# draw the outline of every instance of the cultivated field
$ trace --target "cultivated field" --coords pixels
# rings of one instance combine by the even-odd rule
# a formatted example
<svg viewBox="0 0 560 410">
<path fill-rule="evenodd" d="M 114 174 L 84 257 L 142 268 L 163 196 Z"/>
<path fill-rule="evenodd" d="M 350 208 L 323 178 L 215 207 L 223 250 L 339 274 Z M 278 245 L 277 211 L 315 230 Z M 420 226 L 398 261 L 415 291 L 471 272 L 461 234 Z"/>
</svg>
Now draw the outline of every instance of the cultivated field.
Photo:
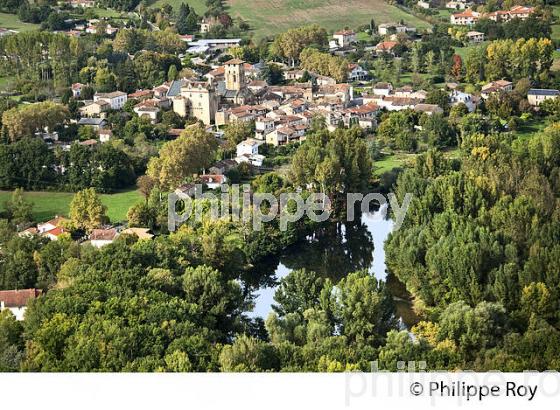
<svg viewBox="0 0 560 410">
<path fill-rule="evenodd" d="M 73 193 L 53 192 L 24 192 L 24 198 L 34 203 L 33 213 L 34 217 L 37 221 L 45 221 L 50 219 L 56 215 L 63 215 L 67 216 L 69 211 L 69 206 L 73 196 Z M 144 199 L 137 190 L 132 190 L 114 194 L 106 194 L 100 195 L 102 201 L 108 208 L 107 214 L 112 222 L 124 221 L 128 210 L 131 206 Z M 0 191 L 0 209 L 4 209 L 5 202 L 10 198 L 12 192 L 4 191 Z"/>
<path fill-rule="evenodd" d="M 429 27 L 428 23 L 409 14 L 394 6 L 389 5 L 383 0 L 349 0 L 343 2 L 339 0 L 228 0 L 230 14 L 234 17 L 239 16 L 248 21 L 255 30 L 255 34 L 257 38 L 281 32 L 293 27 L 309 24 L 316 23 L 332 31 L 347 26 L 353 28 L 363 24 L 368 24 L 372 17 L 377 24 L 402 20 L 419 28 Z M 204 0 L 186 1 L 191 6 L 200 14 L 205 10 Z M 159 6 L 168 3 L 177 8 L 183 0 L 159 0 L 154 4 Z"/>
</svg>

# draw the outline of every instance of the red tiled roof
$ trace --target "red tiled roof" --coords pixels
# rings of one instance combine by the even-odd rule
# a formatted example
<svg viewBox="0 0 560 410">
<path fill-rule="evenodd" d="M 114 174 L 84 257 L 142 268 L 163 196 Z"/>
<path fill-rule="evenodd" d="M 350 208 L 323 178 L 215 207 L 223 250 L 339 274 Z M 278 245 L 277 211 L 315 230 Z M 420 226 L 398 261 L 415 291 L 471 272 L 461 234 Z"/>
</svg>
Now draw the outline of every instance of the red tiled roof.
<svg viewBox="0 0 560 410">
<path fill-rule="evenodd" d="M 223 175 L 212 175 L 208 174 L 206 175 L 202 175 L 200 176 L 200 180 L 204 183 L 208 184 L 209 183 L 219 183 L 221 184 L 225 182 L 225 176 Z"/>
<path fill-rule="evenodd" d="M 117 236 L 117 232 L 115 228 L 111 228 L 109 229 L 94 229 L 92 232 L 90 236 L 90 240 L 112 240 Z"/>
<path fill-rule="evenodd" d="M 389 50 L 390 50 L 395 47 L 398 43 L 394 41 L 385 41 L 377 44 L 376 49 Z"/>
<path fill-rule="evenodd" d="M 57 237 L 62 234 L 65 233 L 64 229 L 60 227 L 56 227 L 56 228 L 50 230 L 43 233 L 43 235 L 52 235 L 56 237 Z"/>
<path fill-rule="evenodd" d="M 68 219 L 61 216 L 56 216 L 56 217 L 46 222 L 47 223 L 57 227 Z"/>
<path fill-rule="evenodd" d="M 137 98 L 147 96 L 151 96 L 153 93 L 153 91 L 151 90 L 138 90 L 128 95 L 128 98 Z"/>
<path fill-rule="evenodd" d="M 40 289 L 31 288 L 33 289 L 10 290 L 6 290 L 0 291 L 0 301 L 3 302 L 5 307 L 19 307 L 26 306 L 29 300 L 37 298 L 42 292 Z"/>
<path fill-rule="evenodd" d="M 235 58 L 230 60 L 226 62 L 225 61 L 225 65 L 236 65 L 245 64 L 245 61 L 244 61 L 240 59 L 235 59 Z"/>
<path fill-rule="evenodd" d="M 377 111 L 379 108 L 379 106 L 375 104 L 371 103 L 372 104 L 367 104 L 356 107 L 350 108 L 348 111 L 352 113 L 361 114 L 371 113 Z"/>
</svg>

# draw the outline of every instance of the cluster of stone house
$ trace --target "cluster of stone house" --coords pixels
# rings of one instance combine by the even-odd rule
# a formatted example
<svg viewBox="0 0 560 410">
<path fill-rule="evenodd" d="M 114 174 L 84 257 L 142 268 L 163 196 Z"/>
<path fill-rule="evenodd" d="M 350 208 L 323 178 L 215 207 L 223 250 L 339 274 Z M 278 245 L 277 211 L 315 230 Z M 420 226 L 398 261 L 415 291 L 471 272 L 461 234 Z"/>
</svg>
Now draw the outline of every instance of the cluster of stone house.
<svg viewBox="0 0 560 410">
<path fill-rule="evenodd" d="M 128 99 L 128 97 L 126 93 L 119 91 L 107 93 L 95 93 L 92 101 L 84 101 L 84 105 L 78 109 L 79 112 L 82 117 L 99 118 L 103 118 L 106 112 L 113 110 L 119 110 L 123 108 Z M 82 88 L 86 85 L 79 83 L 74 83 L 72 86 L 72 91 L 75 98 L 79 98 L 81 96 Z"/>
<path fill-rule="evenodd" d="M 529 105 L 536 108 L 544 101 L 552 99 L 557 99 L 560 95 L 560 91 L 555 89 L 542 89 L 530 88 L 527 93 L 527 98 Z M 513 82 L 506 80 L 498 80 L 487 83 L 483 86 L 480 94 L 482 99 L 489 99 L 493 94 L 501 92 L 509 92 L 513 91 Z"/>
<path fill-rule="evenodd" d="M 110 226 L 97 229 L 93 229 L 91 233 L 86 237 L 79 239 L 90 241 L 85 243 L 89 243 L 94 247 L 99 248 L 113 242 L 119 235 L 124 234 L 136 235 L 141 239 L 152 239 L 154 235 L 151 234 L 147 228 L 121 228 Z M 67 227 L 70 221 L 67 218 L 58 215 L 46 222 L 39 223 L 35 226 L 29 227 L 17 234 L 23 238 L 36 236 L 40 236 L 53 241 L 59 240 L 62 235 L 69 235 L 70 233 Z"/>
<path fill-rule="evenodd" d="M 505 22 L 517 18 L 523 20 L 527 19 L 532 14 L 536 11 L 534 7 L 520 6 L 515 6 L 508 10 L 500 10 L 489 13 L 483 13 L 474 11 L 471 9 L 467 9 L 461 12 L 452 14 L 450 17 L 451 24 L 458 25 L 471 25 L 476 24 L 479 20 L 484 18 L 500 22 Z"/>
<path fill-rule="evenodd" d="M 255 139 L 275 145 L 283 145 L 304 140 L 306 131 L 314 115 L 322 115 L 330 128 L 335 127 L 342 121 L 346 124 L 364 117 L 366 113 L 350 109 L 354 99 L 353 88 L 350 84 L 344 83 L 337 84 L 334 79 L 310 73 L 314 81 L 278 86 L 270 86 L 264 81 L 258 79 L 261 66 L 252 65 L 238 59 L 233 59 L 205 74 L 205 81 L 188 79 L 183 79 L 164 84 L 151 90 L 140 90 L 127 97 L 141 100 L 134 110 L 140 115 L 140 111 L 157 105 L 156 100 L 160 103 L 165 100 L 174 111 L 182 117 L 194 117 L 206 124 L 220 126 L 236 121 L 254 121 L 256 125 Z M 351 65 L 348 72 L 357 78 L 365 78 L 367 72 L 357 65 Z M 304 76 L 304 72 L 300 70 L 286 70 L 285 78 L 296 81 Z M 249 162 L 253 164 L 258 163 L 259 159 L 252 158 Z"/>
<path fill-rule="evenodd" d="M 69 36 L 74 37 L 79 37 L 85 34 L 102 34 L 98 33 L 99 23 L 103 20 L 97 19 L 91 19 L 84 22 L 81 20 L 72 19 L 67 21 L 73 23 L 73 28 L 69 30 L 63 31 L 63 33 Z M 109 22 L 103 25 L 104 34 L 111 36 L 115 35 L 120 28 L 112 26 Z"/>
<path fill-rule="evenodd" d="M 410 86 L 406 86 L 399 88 L 393 88 L 392 83 L 381 82 L 374 85 L 371 92 L 364 93 L 362 97 L 364 106 L 373 105 L 379 108 L 383 108 L 389 111 L 397 111 L 409 109 L 430 115 L 443 113 L 442 108 L 437 105 L 425 103 L 427 96 L 427 92 L 423 90 L 415 90 Z M 452 106 L 460 103 L 465 104 L 470 113 L 475 110 L 480 100 L 478 97 L 452 88 L 449 92 L 449 102 Z"/>
</svg>

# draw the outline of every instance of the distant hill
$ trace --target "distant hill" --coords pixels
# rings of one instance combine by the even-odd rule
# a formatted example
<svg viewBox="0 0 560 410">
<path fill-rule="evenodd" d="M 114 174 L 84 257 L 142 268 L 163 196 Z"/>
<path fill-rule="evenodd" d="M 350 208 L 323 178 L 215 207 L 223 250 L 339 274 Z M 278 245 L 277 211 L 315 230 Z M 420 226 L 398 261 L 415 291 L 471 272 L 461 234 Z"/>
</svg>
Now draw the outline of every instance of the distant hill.
<svg viewBox="0 0 560 410">
<path fill-rule="evenodd" d="M 353 28 L 363 24 L 368 24 L 372 17 L 377 24 L 391 22 L 397 22 L 402 20 L 418 28 L 429 27 L 428 23 L 394 6 L 388 4 L 383 0 L 241 0 L 228 0 L 229 12 L 233 17 L 239 16 L 250 22 L 251 26 L 255 29 L 255 34 L 257 38 L 281 32 L 290 28 L 313 23 L 317 23 L 329 30 L 341 29 L 347 26 Z M 158 0 L 153 4 L 159 6 L 168 3 L 177 7 L 184 1 L 194 8 L 201 15 L 205 9 L 205 0 Z"/>
</svg>

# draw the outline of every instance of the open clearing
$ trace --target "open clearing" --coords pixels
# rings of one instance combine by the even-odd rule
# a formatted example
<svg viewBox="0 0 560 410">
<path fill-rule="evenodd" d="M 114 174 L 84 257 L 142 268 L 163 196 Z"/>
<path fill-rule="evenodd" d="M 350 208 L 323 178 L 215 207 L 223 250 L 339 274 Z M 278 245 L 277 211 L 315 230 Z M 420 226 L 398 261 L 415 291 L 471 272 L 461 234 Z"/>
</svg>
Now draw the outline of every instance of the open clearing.
<svg viewBox="0 0 560 410">
<path fill-rule="evenodd" d="M 17 15 L 4 13 L 0 13 L 0 27 L 13 30 L 22 31 L 27 31 L 39 28 L 39 25 L 35 24 L 21 22 L 18 18 Z"/>
<path fill-rule="evenodd" d="M 39 222 L 48 220 L 57 215 L 68 215 L 70 203 L 74 194 L 63 192 L 24 192 L 24 198 L 34 203 L 33 211 L 34 219 Z M 144 199 L 139 192 L 135 190 L 131 190 L 113 194 L 101 194 L 100 196 L 102 201 L 108 208 L 107 214 L 112 222 L 124 221 L 128 210 L 131 206 Z M 10 199 L 12 192 L 8 191 L 0 191 L 0 209 L 4 209 L 5 202 Z"/>
<path fill-rule="evenodd" d="M 383 0 L 350 0 L 342 2 L 338 0 L 228 0 L 229 12 L 233 17 L 241 17 L 249 22 L 254 31 L 254 36 L 258 38 L 279 33 L 291 28 L 315 23 L 331 31 L 346 27 L 355 28 L 360 25 L 368 24 L 373 17 L 376 24 L 402 21 L 419 28 L 429 28 L 429 23 L 409 14 L 398 8 L 388 4 Z M 191 6 L 201 15 L 205 9 L 204 0 L 186 1 Z M 160 7 L 167 2 L 176 8 L 185 0 L 159 0 L 153 4 Z"/>
</svg>

